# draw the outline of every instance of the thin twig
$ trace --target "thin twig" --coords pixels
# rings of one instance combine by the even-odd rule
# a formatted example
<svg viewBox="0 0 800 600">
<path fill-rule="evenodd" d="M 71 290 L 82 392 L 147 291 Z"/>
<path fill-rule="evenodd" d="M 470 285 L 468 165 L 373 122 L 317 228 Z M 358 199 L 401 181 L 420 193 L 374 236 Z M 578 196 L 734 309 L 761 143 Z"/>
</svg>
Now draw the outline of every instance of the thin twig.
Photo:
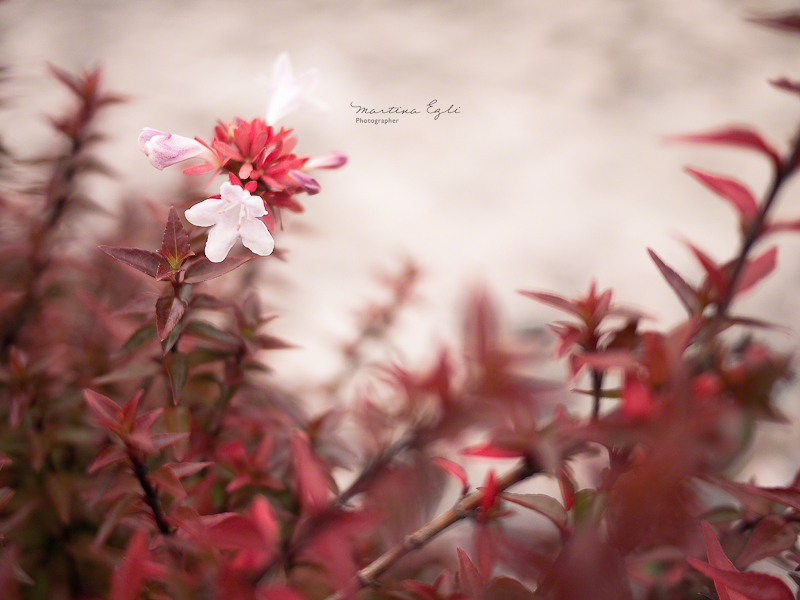
<svg viewBox="0 0 800 600">
<path fill-rule="evenodd" d="M 406 555 L 415 550 L 420 549 L 450 526 L 473 514 L 482 501 L 484 491 L 480 490 L 468 495 L 452 508 L 432 520 L 379 557 L 368 566 L 358 571 L 346 587 L 329 596 L 326 600 L 344 600 L 368 585 L 373 585 L 379 577 Z M 528 460 L 524 460 L 500 477 L 497 482 L 498 493 L 540 472 L 540 468 Z"/>
</svg>

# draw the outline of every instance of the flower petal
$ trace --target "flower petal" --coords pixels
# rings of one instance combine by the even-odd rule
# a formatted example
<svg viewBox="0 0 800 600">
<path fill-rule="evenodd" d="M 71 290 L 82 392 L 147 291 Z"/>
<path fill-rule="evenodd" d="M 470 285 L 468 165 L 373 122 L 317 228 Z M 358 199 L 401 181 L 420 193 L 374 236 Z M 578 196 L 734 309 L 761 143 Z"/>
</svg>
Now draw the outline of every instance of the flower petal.
<svg viewBox="0 0 800 600">
<path fill-rule="evenodd" d="M 227 256 L 239 236 L 235 226 L 231 226 L 226 219 L 211 228 L 209 232 L 206 244 L 205 253 L 206 257 L 212 262 L 218 263 L 223 261 Z"/>
<path fill-rule="evenodd" d="M 338 151 L 335 151 L 324 155 L 308 159 L 302 168 L 305 171 L 316 169 L 335 169 L 345 165 L 348 159 L 346 154 Z"/>
<path fill-rule="evenodd" d="M 225 202 L 218 198 L 210 198 L 193 206 L 185 211 L 185 217 L 192 225 L 203 227 L 209 227 L 214 225 L 220 220 L 221 210 L 223 209 Z"/>
<path fill-rule="evenodd" d="M 315 179 L 300 171 L 296 170 L 289 171 L 289 175 L 310 195 L 316 194 L 320 192 L 321 188 L 319 184 Z"/>
<path fill-rule="evenodd" d="M 271 254 L 275 246 L 274 241 L 265 224 L 259 219 L 255 219 L 251 221 L 244 221 L 239 230 L 243 245 L 257 255 L 264 256 Z"/>
</svg>

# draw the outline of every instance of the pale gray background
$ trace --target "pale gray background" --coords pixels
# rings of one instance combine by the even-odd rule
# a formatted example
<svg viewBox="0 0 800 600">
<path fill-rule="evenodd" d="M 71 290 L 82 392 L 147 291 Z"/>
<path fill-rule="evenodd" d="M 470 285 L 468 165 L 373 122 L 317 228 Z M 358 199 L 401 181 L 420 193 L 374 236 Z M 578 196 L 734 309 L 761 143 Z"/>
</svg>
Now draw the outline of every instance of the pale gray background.
<svg viewBox="0 0 800 600">
<path fill-rule="evenodd" d="M 41 117 L 64 94 L 45 74 L 46 60 L 70 71 L 102 62 L 110 89 L 133 96 L 131 102 L 108 113 L 106 123 L 113 134 L 104 151 L 122 179 L 94 182 L 96 196 L 112 201 L 131 189 L 163 202 L 181 177 L 178 169 L 156 172 L 135 145 L 142 126 L 208 139 L 216 118 L 264 116 L 267 97 L 255 81 L 281 51 L 289 52 L 296 73 L 318 66 L 322 79 L 317 95 L 331 107 L 327 114 L 294 114 L 281 121 L 296 128 L 299 152 L 315 155 L 337 148 L 350 154 L 350 163 L 340 171 L 320 173 L 321 195 L 305 200 L 306 214 L 291 217 L 278 245 L 291 249 L 289 263 L 269 265 L 276 287 L 263 295 L 281 316 L 274 329 L 304 347 L 270 359 L 280 374 L 333 373 L 335 346 L 353 333 L 353 311 L 379 294 L 371 278 L 375 268 L 395 268 L 406 255 L 416 258 L 427 272 L 421 289 L 427 302 L 404 318 L 398 353 L 414 365 L 424 363 L 457 330 L 467 287 L 486 281 L 513 328 L 535 327 L 561 316 L 516 294 L 516 289 L 547 289 L 570 295 L 584 291 L 592 277 L 617 291 L 617 297 L 662 318 L 653 326 L 668 327 L 682 312 L 646 255 L 648 245 L 690 279 L 701 273 L 679 240 L 688 237 L 721 261 L 736 251 L 735 218 L 727 206 L 681 171 L 685 165 L 734 174 L 761 192 L 768 176 L 766 161 L 742 151 L 662 144 L 664 134 L 701 131 L 733 123 L 751 123 L 783 149 L 800 119 L 800 100 L 770 87 L 765 81 L 782 75 L 800 79 L 800 38 L 748 24 L 743 18 L 756 12 L 800 8 L 800 2 L 771 0 L 561 0 L 375 1 L 210 1 L 14 0 L 0 4 L 2 61 L 11 67 L 5 94 L 12 102 L 0 116 L 6 144 L 32 152 L 48 139 Z M 782 236 L 778 274 L 740 305 L 741 312 L 797 326 L 800 239 Z M 393 125 L 356 124 L 351 102 L 380 108 L 393 105 L 422 107 L 435 97 L 443 107 L 455 103 L 462 112 L 433 121 L 425 115 L 403 116 Z M 765 471 L 765 465 L 791 465 L 795 430 L 769 426 L 761 459 L 748 468 L 766 483 L 783 483 L 790 466 Z M 781 198 L 781 213 L 800 216 L 797 183 Z M 779 343 L 793 349 L 795 338 L 782 337 Z"/>
</svg>

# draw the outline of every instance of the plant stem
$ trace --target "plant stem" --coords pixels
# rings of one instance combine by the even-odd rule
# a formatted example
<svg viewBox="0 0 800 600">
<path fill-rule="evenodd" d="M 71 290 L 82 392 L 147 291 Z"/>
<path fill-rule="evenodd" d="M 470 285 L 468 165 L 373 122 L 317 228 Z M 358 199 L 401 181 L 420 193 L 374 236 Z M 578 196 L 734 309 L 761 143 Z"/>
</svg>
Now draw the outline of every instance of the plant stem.
<svg viewBox="0 0 800 600">
<path fill-rule="evenodd" d="M 147 470 L 145 464 L 129 449 L 128 456 L 133 468 L 134 473 L 144 493 L 145 501 L 153 512 L 154 520 L 158 529 L 163 535 L 168 536 L 172 535 L 172 530 L 166 521 L 156 490 L 153 487 L 147 477 Z"/>
<path fill-rule="evenodd" d="M 362 588 L 376 584 L 376 580 L 403 557 L 413 551 L 420 549 L 450 526 L 465 518 L 471 516 L 481 503 L 484 491 L 478 490 L 465 497 L 455 506 L 432 520 L 379 557 L 366 567 L 357 572 L 346 587 L 329 596 L 326 600 L 343 600 L 350 597 Z M 529 460 L 523 460 L 497 480 L 498 491 L 502 491 L 538 473 L 540 469 Z"/>
</svg>

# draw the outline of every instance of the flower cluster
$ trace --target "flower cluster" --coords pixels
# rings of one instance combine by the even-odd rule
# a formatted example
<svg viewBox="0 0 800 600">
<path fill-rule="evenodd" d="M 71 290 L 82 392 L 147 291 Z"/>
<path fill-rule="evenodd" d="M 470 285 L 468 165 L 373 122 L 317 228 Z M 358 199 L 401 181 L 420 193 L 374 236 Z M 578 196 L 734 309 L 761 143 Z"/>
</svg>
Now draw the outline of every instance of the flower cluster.
<svg viewBox="0 0 800 600">
<path fill-rule="evenodd" d="M 269 84 L 272 94 L 266 120 L 258 118 L 248 121 L 238 118 L 229 123 L 219 121 L 214 131 L 214 137 L 210 143 L 145 127 L 138 140 L 139 146 L 158 170 L 192 159 L 199 159 L 199 163 L 184 169 L 184 174 L 227 173 L 230 180 L 222 184 L 220 193 L 186 211 L 186 219 L 195 226 L 212 227 L 206 246 L 206 257 L 213 262 L 222 262 L 239 237 L 244 245 L 259 255 L 269 255 L 275 247 L 271 232 L 281 207 L 299 213 L 304 209 L 294 196 L 305 192 L 310 195 L 320 192 L 320 184 L 309 174 L 311 170 L 340 168 L 348 159 L 341 151 L 318 157 L 299 156 L 293 153 L 297 140 L 291 129 L 275 128 L 274 123 L 293 110 L 305 107 L 318 108 L 322 105 L 310 95 L 317 82 L 317 71 L 311 70 L 294 77 L 287 54 L 282 54 L 274 64 L 272 80 Z"/>
</svg>

